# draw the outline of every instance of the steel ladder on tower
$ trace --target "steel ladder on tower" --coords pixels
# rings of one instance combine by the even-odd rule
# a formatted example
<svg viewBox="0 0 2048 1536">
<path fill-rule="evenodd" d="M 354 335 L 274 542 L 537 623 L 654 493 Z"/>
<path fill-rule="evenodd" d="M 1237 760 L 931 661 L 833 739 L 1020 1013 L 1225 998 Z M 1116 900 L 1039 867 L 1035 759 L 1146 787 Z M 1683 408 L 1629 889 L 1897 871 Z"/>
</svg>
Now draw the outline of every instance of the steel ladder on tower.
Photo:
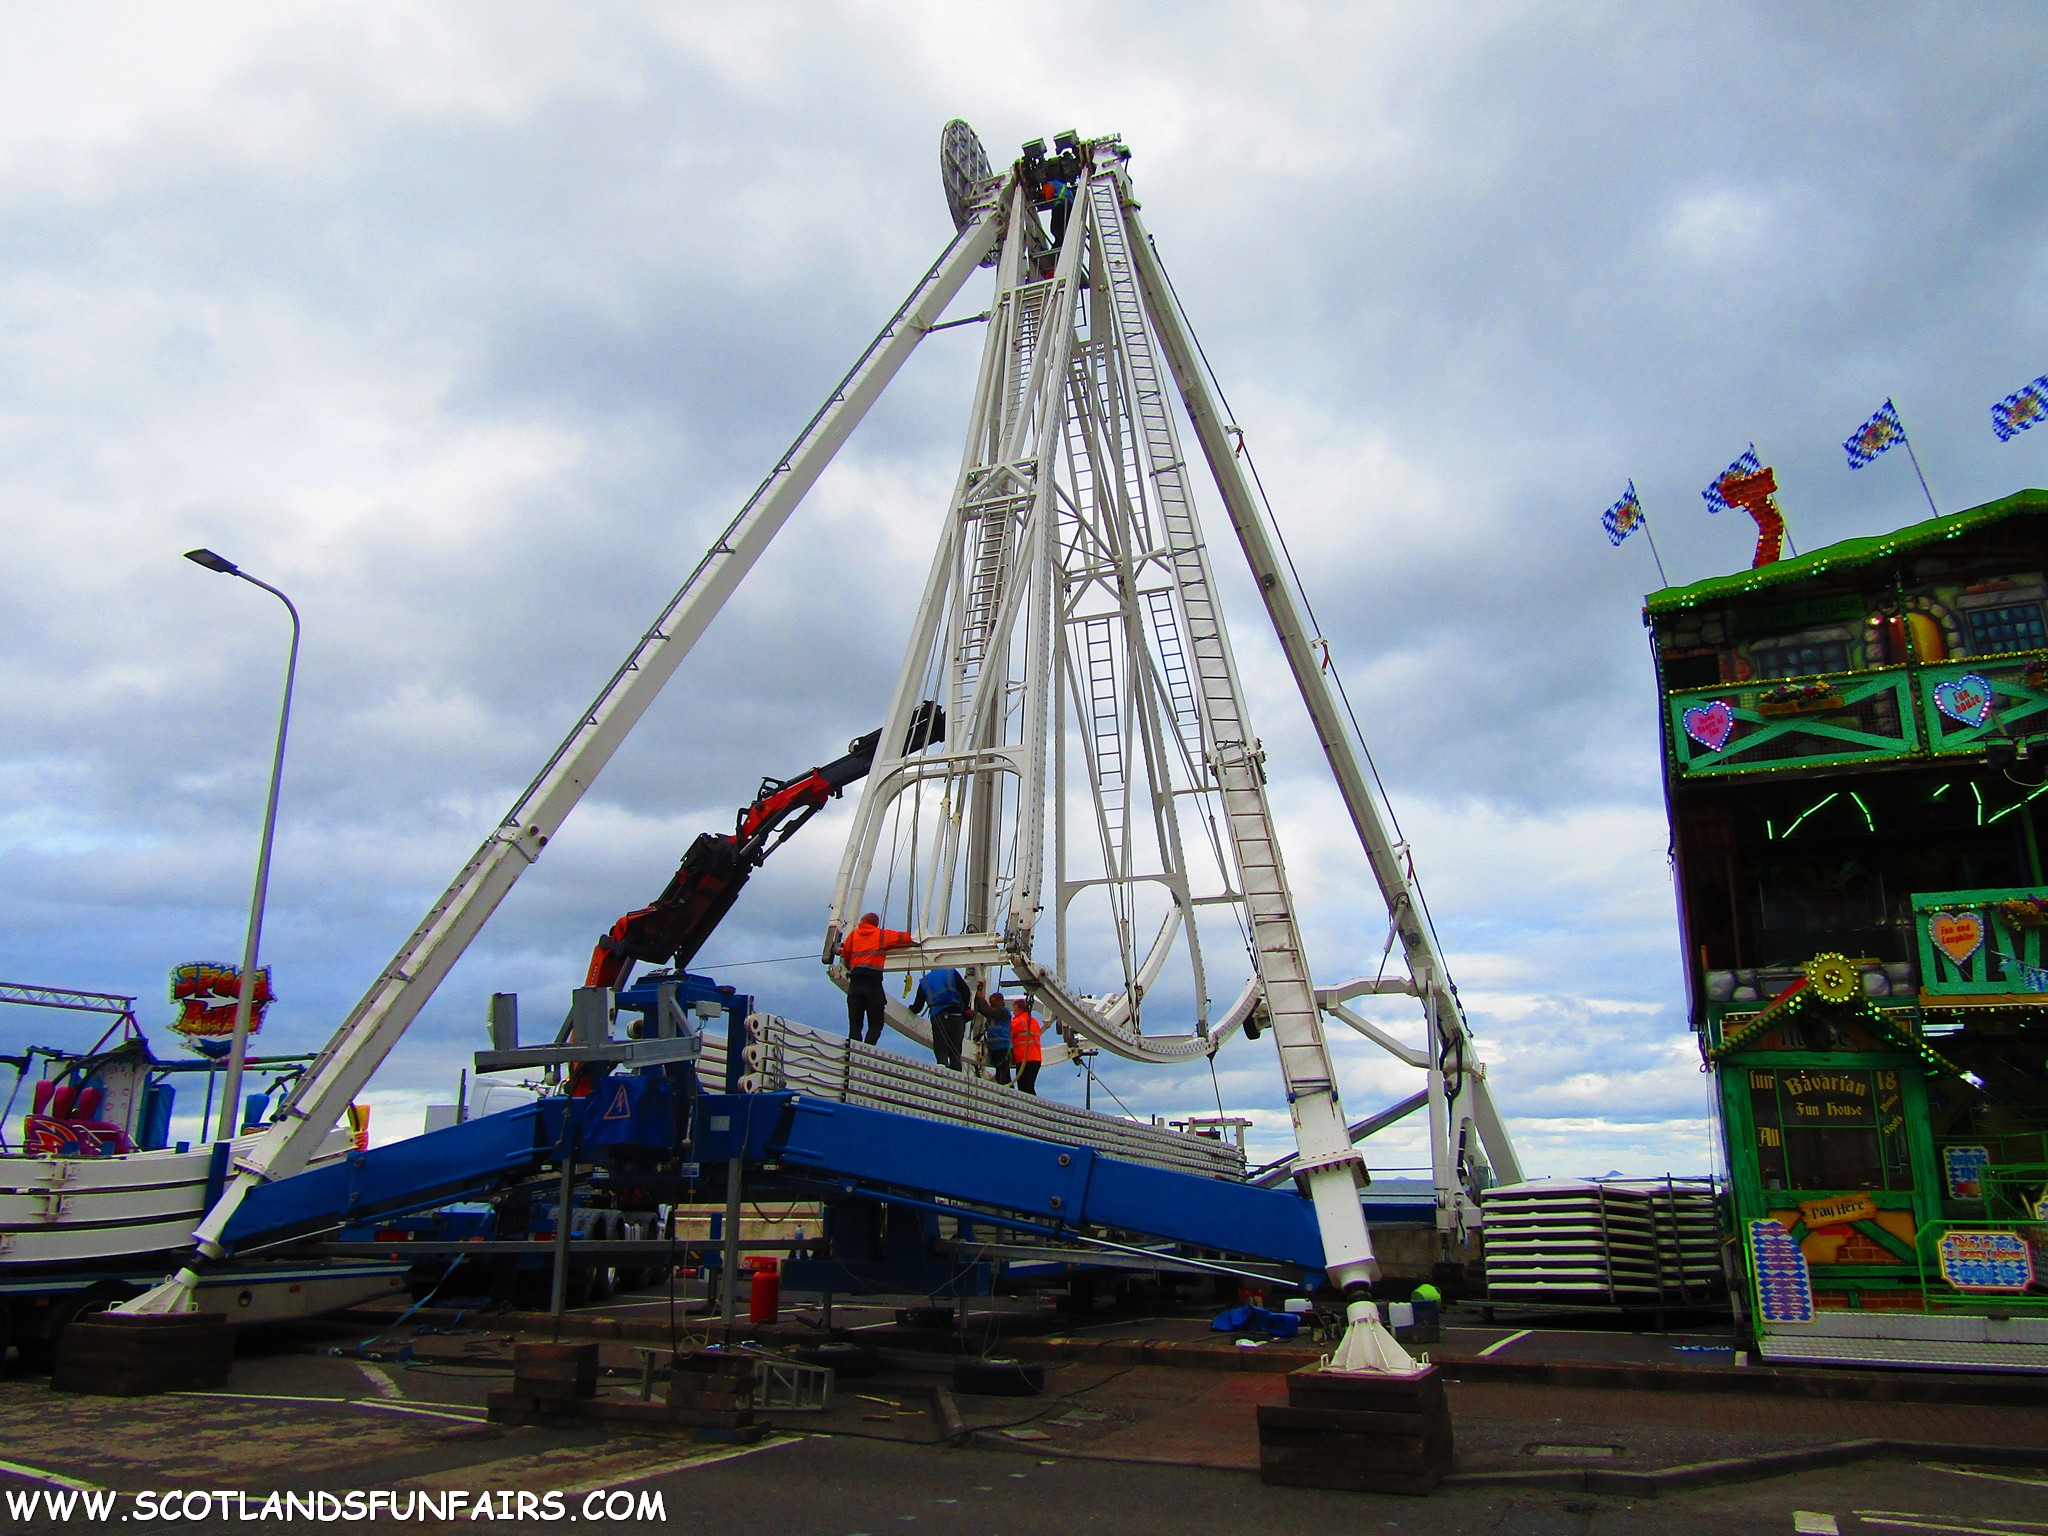
<svg viewBox="0 0 2048 1536">
<path fill-rule="evenodd" d="M 1335 1092 L 1334 1072 L 1320 1030 L 1320 1017 L 1264 789 L 1263 770 L 1247 727 L 1226 634 L 1222 627 L 1201 531 L 1190 499 L 1180 451 L 1130 255 L 1120 188 L 1114 177 L 1102 174 L 1089 181 L 1091 221 L 1103 260 L 1112 321 L 1130 373 L 1133 413 L 1142 440 L 1187 631 L 1186 640 L 1207 731 L 1207 763 L 1217 786 L 1232 839 L 1257 968 L 1290 1100 Z"/>
</svg>

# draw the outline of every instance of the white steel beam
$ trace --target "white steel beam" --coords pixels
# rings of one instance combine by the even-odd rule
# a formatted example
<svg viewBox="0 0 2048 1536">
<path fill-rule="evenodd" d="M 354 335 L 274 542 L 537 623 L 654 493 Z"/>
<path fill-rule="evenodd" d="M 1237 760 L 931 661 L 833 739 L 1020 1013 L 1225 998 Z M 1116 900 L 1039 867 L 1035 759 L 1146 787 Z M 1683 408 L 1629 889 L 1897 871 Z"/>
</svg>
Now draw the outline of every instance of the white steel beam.
<svg viewBox="0 0 2048 1536">
<path fill-rule="evenodd" d="M 1510 1184 L 1523 1182 L 1524 1175 L 1517 1155 L 1491 1094 L 1484 1065 L 1474 1062 L 1467 1070 L 1464 1093 L 1469 1094 L 1470 1114 L 1489 1165 L 1499 1183 Z"/>
<path fill-rule="evenodd" d="M 1436 948 L 1411 871 L 1382 819 L 1358 750 L 1315 648 L 1315 639 L 1284 566 L 1281 552 L 1242 466 L 1227 423 L 1210 389 L 1200 356 L 1134 206 L 1128 211 L 1135 268 L 1152 318 L 1191 421 L 1294 678 L 1400 940 L 1410 978 L 1440 1045 L 1470 1053 L 1462 1006 Z M 1441 1071 L 1431 1065 L 1431 1135 L 1440 1202 L 1446 1193 L 1449 1130 Z M 1494 1116 L 1499 1147 L 1508 1149 L 1506 1132 Z M 1509 1149 L 1504 1166 L 1516 1163 Z"/>
<path fill-rule="evenodd" d="M 224 1228 L 247 1192 L 258 1185 L 299 1172 L 520 876 L 533 863 L 846 440 L 998 238 L 1002 198 L 986 203 L 959 233 L 712 546 L 494 832 L 465 865 L 308 1069 L 280 1115 L 250 1150 L 235 1160 L 233 1178 L 194 1234 L 200 1263 L 220 1257 Z M 189 1311 L 197 1274 L 190 1267 L 121 1309 L 130 1312 Z"/>
<path fill-rule="evenodd" d="M 1427 1048 L 1418 1049 L 1407 1045 L 1394 1036 L 1384 1031 L 1342 1003 L 1325 1004 L 1326 1011 L 1409 1066 L 1429 1070 L 1433 1067 L 1432 1052 Z"/>
</svg>

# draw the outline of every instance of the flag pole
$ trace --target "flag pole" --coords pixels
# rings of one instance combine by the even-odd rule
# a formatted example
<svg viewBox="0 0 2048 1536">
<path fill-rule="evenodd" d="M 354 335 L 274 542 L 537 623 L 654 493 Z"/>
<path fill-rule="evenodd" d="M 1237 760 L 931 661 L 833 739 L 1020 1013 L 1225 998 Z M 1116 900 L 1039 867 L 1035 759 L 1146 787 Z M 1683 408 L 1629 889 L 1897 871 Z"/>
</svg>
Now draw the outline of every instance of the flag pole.
<svg viewBox="0 0 2048 1536">
<path fill-rule="evenodd" d="M 1921 484 L 1930 509 L 1936 517 L 1940 515 L 1922 471 L 1917 460 L 1917 456 L 1910 442 L 1910 438 L 1905 438 L 1909 455 Z"/>
<path fill-rule="evenodd" d="M 1918 462 L 1916 453 L 1901 420 L 1900 436 L 1905 445 L 1931 511 L 1938 519 L 1940 515 L 1923 472 Z M 1896 406 L 1894 401 L 1893 410 L 1896 415 Z"/>
<path fill-rule="evenodd" d="M 1655 543 L 1654 535 L 1645 512 L 1641 525 L 1648 541 L 1663 585 L 1668 588 L 1671 584 L 1663 566 L 1660 553 Z"/>
</svg>

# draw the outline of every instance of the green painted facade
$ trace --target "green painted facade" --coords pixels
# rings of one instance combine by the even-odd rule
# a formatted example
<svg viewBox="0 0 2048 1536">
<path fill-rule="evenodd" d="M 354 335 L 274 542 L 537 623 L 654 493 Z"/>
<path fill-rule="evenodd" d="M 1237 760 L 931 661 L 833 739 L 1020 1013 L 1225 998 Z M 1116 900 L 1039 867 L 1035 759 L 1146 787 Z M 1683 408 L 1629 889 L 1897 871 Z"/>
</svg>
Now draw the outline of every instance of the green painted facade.
<svg viewBox="0 0 2048 1536">
<path fill-rule="evenodd" d="M 2048 917 L 2041 849 L 2048 797 L 2048 492 L 2030 490 L 1978 508 L 1747 572 L 1653 593 L 1644 607 L 1657 658 L 1666 781 L 1692 1024 L 1715 1080 L 1735 1233 L 1775 1220 L 1804 1255 L 1816 1308 L 2005 1315 L 2048 1311 Z M 2041 1278 L 2013 1290 L 1980 1290 L 2030 1266 Z M 1850 962 L 1840 978 L 1809 964 L 1825 954 Z M 1971 1267 L 1990 1246 L 2000 1264 Z"/>
</svg>

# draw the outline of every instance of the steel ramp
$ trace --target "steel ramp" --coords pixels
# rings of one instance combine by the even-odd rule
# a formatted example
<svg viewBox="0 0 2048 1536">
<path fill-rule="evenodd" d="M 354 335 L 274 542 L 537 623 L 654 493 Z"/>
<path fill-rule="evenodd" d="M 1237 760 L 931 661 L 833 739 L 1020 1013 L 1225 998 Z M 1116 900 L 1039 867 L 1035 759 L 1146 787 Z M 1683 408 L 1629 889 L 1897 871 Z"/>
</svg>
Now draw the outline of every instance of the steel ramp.
<svg viewBox="0 0 2048 1536">
<path fill-rule="evenodd" d="M 223 1232 L 229 1252 L 245 1252 L 369 1219 L 429 1209 L 492 1192 L 508 1178 L 539 1170 L 557 1156 L 566 1099 L 557 1096 L 363 1151 L 352 1151 L 333 1163 L 250 1189 Z"/>
<path fill-rule="evenodd" d="M 1311 1204 L 1292 1190 L 1276 1190 L 1127 1161 L 1083 1145 L 1052 1142 L 785 1091 L 759 1094 L 708 1095 L 700 1102 L 698 1157 L 707 1163 L 739 1155 L 749 1163 L 767 1165 L 783 1182 L 812 1185 L 822 1198 L 866 1198 L 925 1207 L 1057 1236 L 1077 1236 L 1082 1228 L 1108 1229 L 1321 1271 L 1324 1251 Z"/>
</svg>

